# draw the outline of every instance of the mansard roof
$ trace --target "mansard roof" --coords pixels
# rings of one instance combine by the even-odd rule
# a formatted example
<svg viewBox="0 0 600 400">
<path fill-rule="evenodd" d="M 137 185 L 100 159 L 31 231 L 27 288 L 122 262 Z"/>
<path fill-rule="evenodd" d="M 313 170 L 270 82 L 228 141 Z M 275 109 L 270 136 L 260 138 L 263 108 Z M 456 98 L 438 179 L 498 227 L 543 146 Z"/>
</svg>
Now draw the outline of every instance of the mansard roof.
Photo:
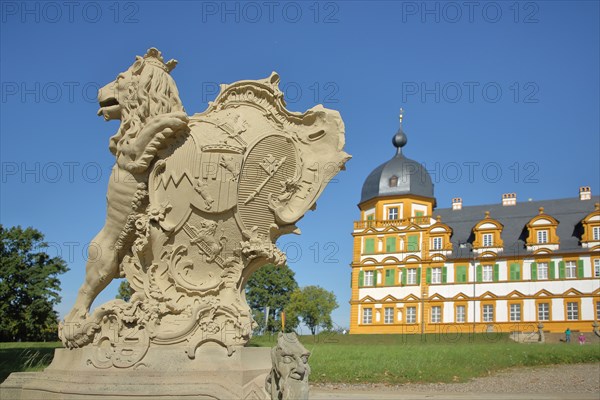
<svg viewBox="0 0 600 400">
<path fill-rule="evenodd" d="M 472 242 L 472 228 L 482 220 L 482 216 L 488 211 L 492 217 L 503 225 L 502 236 L 504 243 L 503 255 L 521 255 L 531 253 L 526 248 L 527 225 L 531 219 L 539 214 L 539 208 L 544 206 L 544 213 L 558 220 L 557 234 L 560 238 L 559 249 L 553 253 L 562 253 L 580 251 L 581 247 L 579 243 L 582 231 L 581 221 L 594 210 L 594 204 L 600 200 L 600 196 L 592 196 L 591 200 L 581 200 L 577 198 L 572 198 L 524 202 L 511 206 L 505 206 L 498 204 L 471 206 L 464 206 L 459 210 L 453 210 L 449 208 L 435 210 L 433 215 L 440 215 L 443 222 L 452 228 L 453 232 L 451 240 L 453 244 L 453 254 L 448 258 L 471 258 L 470 248 L 460 248 L 461 243 Z"/>
</svg>

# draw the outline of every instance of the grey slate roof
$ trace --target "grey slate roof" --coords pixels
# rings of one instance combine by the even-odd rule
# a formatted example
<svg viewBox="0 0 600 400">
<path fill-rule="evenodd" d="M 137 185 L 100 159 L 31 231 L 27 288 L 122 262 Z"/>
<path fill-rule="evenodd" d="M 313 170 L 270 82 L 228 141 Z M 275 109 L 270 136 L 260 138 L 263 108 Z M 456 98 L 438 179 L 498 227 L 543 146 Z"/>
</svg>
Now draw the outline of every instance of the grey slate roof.
<svg viewBox="0 0 600 400">
<path fill-rule="evenodd" d="M 559 222 L 557 232 L 560 242 L 559 249 L 553 253 L 563 253 L 583 250 L 578 240 L 582 231 L 581 220 L 594 210 L 594 204 L 600 201 L 600 196 L 592 196 L 591 200 L 580 200 L 576 198 L 522 202 L 512 206 L 503 206 L 499 204 L 472 206 L 465 206 L 460 210 L 453 210 L 449 208 L 434 210 L 433 216 L 441 216 L 442 221 L 453 229 L 451 240 L 453 244 L 453 254 L 448 258 L 471 258 L 470 248 L 460 248 L 459 243 L 472 242 L 472 228 L 485 217 L 485 211 L 490 211 L 490 217 L 503 224 L 502 239 L 504 243 L 504 255 L 528 254 L 525 244 L 526 236 L 526 226 L 530 219 L 539 214 L 539 208 L 544 206 L 544 213 L 555 218 Z"/>
<path fill-rule="evenodd" d="M 382 164 L 372 171 L 366 179 L 363 185 L 361 195 L 361 203 L 370 199 L 381 196 L 410 194 L 433 198 L 433 184 L 430 175 L 421 164 L 413 160 L 406 158 L 400 151 L 392 159 Z M 390 178 L 395 175 L 398 179 L 397 186 L 391 187 L 389 184 Z"/>
</svg>

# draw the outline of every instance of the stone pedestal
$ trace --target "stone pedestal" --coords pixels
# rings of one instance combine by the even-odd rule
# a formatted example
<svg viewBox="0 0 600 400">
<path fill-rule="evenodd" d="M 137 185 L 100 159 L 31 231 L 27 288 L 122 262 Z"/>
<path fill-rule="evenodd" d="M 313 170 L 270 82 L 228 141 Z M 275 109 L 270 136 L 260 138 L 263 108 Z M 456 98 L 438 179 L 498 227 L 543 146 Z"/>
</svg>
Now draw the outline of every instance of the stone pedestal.
<svg viewBox="0 0 600 400">
<path fill-rule="evenodd" d="M 62 400 L 87 399 L 91 398 L 112 399 L 134 398 L 139 399 L 172 399 L 176 398 L 197 399 L 243 399 L 262 400 L 270 397 L 265 390 L 265 381 L 272 367 L 269 348 L 240 348 L 228 357 L 226 348 L 216 345 L 206 344 L 197 350 L 195 359 L 189 359 L 183 351 L 175 351 L 171 348 L 151 347 L 142 363 L 134 369 L 126 369 L 113 367 L 98 369 L 90 363 L 92 348 L 88 347 L 81 349 L 57 349 L 53 363 L 43 372 L 31 373 L 13 373 L 0 387 L 0 399 L 5 400 L 37 399 Z"/>
</svg>

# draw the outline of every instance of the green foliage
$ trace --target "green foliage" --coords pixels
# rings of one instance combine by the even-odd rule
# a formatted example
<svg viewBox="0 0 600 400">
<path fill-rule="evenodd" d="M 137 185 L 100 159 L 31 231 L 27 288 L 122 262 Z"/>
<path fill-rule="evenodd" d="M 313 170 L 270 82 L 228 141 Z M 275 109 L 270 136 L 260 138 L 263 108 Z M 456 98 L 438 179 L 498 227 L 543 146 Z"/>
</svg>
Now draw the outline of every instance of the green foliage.
<svg viewBox="0 0 600 400">
<path fill-rule="evenodd" d="M 286 315 L 291 319 L 301 318 L 303 323 L 310 329 L 314 336 L 318 327 L 326 329 L 331 329 L 333 325 L 331 317 L 331 312 L 338 307 L 334 293 L 328 291 L 318 286 L 308 286 L 301 289 L 298 289 L 292 293 L 290 303 L 286 310 Z"/>
<path fill-rule="evenodd" d="M 121 282 L 118 289 L 118 292 L 115 298 L 117 299 L 121 299 L 127 302 L 130 300 L 134 292 L 129 283 L 126 279 L 125 279 L 121 281 Z"/>
<path fill-rule="evenodd" d="M 69 270 L 65 262 L 59 257 L 52 258 L 43 250 L 47 247 L 42 233 L 32 228 L 23 229 L 19 226 L 6 229 L 0 224 L 0 341 L 37 341 L 56 340 L 58 317 L 53 308 L 60 300 L 60 282 L 57 276 Z"/>
<path fill-rule="evenodd" d="M 281 330 L 281 313 L 289 303 L 291 294 L 298 288 L 294 272 L 286 265 L 278 267 L 271 264 L 267 264 L 254 273 L 250 278 L 246 286 L 246 298 L 249 305 L 252 310 L 254 318 L 261 332 L 275 332 Z M 292 317 L 286 316 L 286 330 L 293 329 L 297 326 L 298 321 Z M 267 325 L 265 328 L 265 316 L 264 312 L 266 307 L 269 307 L 269 316 Z"/>
</svg>

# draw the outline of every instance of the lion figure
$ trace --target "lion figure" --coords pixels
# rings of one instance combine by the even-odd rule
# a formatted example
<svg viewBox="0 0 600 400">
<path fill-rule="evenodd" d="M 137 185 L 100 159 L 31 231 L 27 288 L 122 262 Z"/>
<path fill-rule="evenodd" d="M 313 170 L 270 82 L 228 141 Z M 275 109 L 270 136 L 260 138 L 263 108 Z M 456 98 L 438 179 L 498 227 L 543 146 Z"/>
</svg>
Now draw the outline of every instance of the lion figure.
<svg viewBox="0 0 600 400">
<path fill-rule="evenodd" d="M 175 136 L 187 131 L 188 117 L 181 103 L 176 85 L 170 74 L 176 63 L 175 59 L 164 63 L 161 53 L 156 48 L 150 48 L 144 57 L 136 57 L 136 61 L 125 71 L 119 74 L 116 79 L 99 90 L 98 99 L 100 106 L 98 113 L 107 121 L 119 119 L 121 122 L 117 133 L 111 137 L 109 147 L 116 159 L 108 185 L 107 196 L 107 214 L 104 226 L 93 240 L 88 257 L 85 280 L 79 291 L 73 308 L 65 319 L 65 323 L 77 323 L 86 319 L 91 305 L 98 294 L 115 278 L 119 276 L 119 266 L 123 257 L 131 251 L 130 240 L 133 240 L 133 232 L 128 232 L 128 225 L 137 211 L 143 213 L 147 204 L 147 184 L 150 167 L 158 151 L 162 148 Z M 67 331 L 63 330 L 61 336 L 66 345 L 70 342 Z"/>
</svg>

